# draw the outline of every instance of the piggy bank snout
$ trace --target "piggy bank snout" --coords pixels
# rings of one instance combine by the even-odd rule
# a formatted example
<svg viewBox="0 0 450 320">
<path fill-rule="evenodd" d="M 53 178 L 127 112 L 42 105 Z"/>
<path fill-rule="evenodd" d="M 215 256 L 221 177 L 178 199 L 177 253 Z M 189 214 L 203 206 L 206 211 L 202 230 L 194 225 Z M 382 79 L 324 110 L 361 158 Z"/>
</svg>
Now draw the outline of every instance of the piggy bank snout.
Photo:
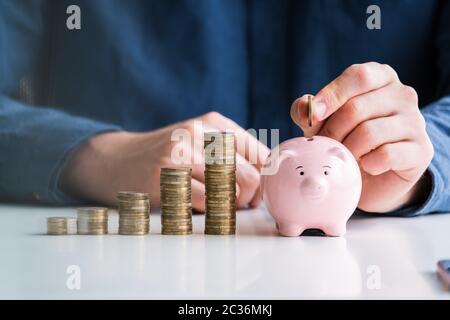
<svg viewBox="0 0 450 320">
<path fill-rule="evenodd" d="M 323 198 L 328 192 L 329 187 L 328 182 L 325 178 L 318 176 L 314 176 L 310 177 L 307 177 L 300 185 L 300 190 L 305 197 L 310 199 L 313 200 L 318 200 Z"/>
</svg>

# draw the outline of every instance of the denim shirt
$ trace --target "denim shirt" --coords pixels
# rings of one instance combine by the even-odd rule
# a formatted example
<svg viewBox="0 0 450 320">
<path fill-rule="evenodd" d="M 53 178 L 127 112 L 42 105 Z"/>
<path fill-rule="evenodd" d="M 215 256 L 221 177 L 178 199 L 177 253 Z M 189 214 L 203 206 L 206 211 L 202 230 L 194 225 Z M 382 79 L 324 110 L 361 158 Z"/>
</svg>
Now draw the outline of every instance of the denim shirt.
<svg viewBox="0 0 450 320">
<path fill-rule="evenodd" d="M 425 203 L 391 212 L 396 215 L 410 216 L 450 210 L 450 1 L 390 0 L 311 0 L 307 1 L 273 0 L 184 0 L 161 1 L 137 0 L 69 0 L 51 1 L 1 0 L 0 5 L 0 197 L 7 201 L 36 202 L 60 205 L 76 203 L 58 189 L 59 173 L 68 153 L 90 136 L 101 132 L 117 130 L 148 131 L 214 110 L 232 119 L 245 128 L 279 129 L 281 140 L 303 134 L 290 120 L 289 109 L 294 99 L 305 93 L 315 93 L 352 64 L 374 61 L 391 65 L 397 72 L 402 82 L 415 88 L 420 98 L 420 106 L 427 123 L 427 129 L 435 148 L 435 155 L 428 169 L 432 178 L 432 189 Z M 367 7 L 376 3 L 381 11 L 381 29 L 367 28 Z M 70 4 L 80 7 L 81 29 L 69 29 L 66 23 L 71 14 L 66 12 Z"/>
</svg>

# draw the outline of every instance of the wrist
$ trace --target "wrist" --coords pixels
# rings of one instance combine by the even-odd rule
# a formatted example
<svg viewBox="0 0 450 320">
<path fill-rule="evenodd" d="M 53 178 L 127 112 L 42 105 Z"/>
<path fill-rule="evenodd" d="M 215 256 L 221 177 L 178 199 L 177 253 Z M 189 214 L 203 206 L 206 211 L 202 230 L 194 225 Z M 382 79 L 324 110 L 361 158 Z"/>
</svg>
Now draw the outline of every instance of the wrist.
<svg viewBox="0 0 450 320">
<path fill-rule="evenodd" d="M 409 192 L 408 191 L 407 199 L 403 207 L 419 205 L 425 202 L 429 196 L 432 188 L 432 179 L 430 174 L 427 169 Z"/>
<path fill-rule="evenodd" d="M 59 186 L 63 192 L 72 197 L 107 204 L 113 204 L 114 202 L 108 189 L 109 181 L 114 174 L 115 160 L 115 154 L 117 154 L 117 143 L 128 137 L 129 133 L 122 131 L 117 132 L 108 132 L 95 135 L 91 137 L 77 147 L 69 154 L 63 167 Z"/>
</svg>

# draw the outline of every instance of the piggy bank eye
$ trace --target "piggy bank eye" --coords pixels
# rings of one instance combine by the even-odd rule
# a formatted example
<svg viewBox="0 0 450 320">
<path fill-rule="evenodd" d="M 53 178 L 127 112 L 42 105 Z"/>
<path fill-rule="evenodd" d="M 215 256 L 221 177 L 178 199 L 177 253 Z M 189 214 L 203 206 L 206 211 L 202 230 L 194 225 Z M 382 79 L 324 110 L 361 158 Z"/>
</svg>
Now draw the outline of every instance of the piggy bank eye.
<svg viewBox="0 0 450 320">
<path fill-rule="evenodd" d="M 325 170 L 324 173 L 324 175 L 328 175 L 329 173 L 329 172 Z"/>
<path fill-rule="evenodd" d="M 299 173 L 302 177 L 304 175 L 304 171 L 302 170 L 300 170 Z M 303 169 L 303 166 L 299 165 L 301 166 L 299 166 L 295 168 L 296 170 L 301 169 Z"/>
<path fill-rule="evenodd" d="M 327 166 L 323 166 L 323 174 L 325 175 L 329 175 L 330 173 L 331 166 L 325 165 Z"/>
</svg>

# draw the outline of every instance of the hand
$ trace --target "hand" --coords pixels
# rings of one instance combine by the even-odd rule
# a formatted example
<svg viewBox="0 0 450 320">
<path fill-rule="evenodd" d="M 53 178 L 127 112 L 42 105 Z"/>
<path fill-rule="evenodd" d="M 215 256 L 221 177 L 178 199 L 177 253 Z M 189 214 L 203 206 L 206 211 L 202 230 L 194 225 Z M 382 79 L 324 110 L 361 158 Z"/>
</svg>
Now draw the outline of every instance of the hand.
<svg viewBox="0 0 450 320">
<path fill-rule="evenodd" d="M 196 119 L 192 119 L 150 132 L 142 133 L 120 132 L 112 132 L 99 134 L 93 137 L 76 149 L 69 158 L 63 172 L 60 185 L 64 191 L 74 196 L 109 205 L 116 205 L 116 193 L 121 190 L 145 191 L 150 193 L 151 206 L 158 206 L 160 201 L 159 175 L 161 167 L 187 166 L 192 168 L 192 200 L 193 208 L 201 212 L 205 210 L 204 164 L 203 157 L 203 131 L 233 131 L 237 138 L 237 152 L 236 156 L 237 168 L 236 174 L 237 182 L 237 208 L 254 207 L 260 203 L 259 187 L 260 179 L 259 170 L 269 151 L 268 148 L 234 122 L 215 112 L 211 112 Z M 174 149 L 187 155 L 190 160 L 189 164 L 175 165 L 171 155 Z M 177 129 L 184 129 L 194 140 L 171 141 L 172 132 Z M 257 152 L 254 166 L 249 163 L 249 150 Z"/>
<path fill-rule="evenodd" d="M 353 154 L 359 163 L 361 170 L 363 182 L 362 194 L 358 207 L 366 212 L 387 212 L 404 206 L 422 201 L 430 182 L 427 175 L 421 179 L 433 156 L 433 147 L 425 129 L 425 121 L 418 107 L 418 98 L 414 89 L 401 83 L 395 71 L 387 65 L 371 63 L 353 65 L 344 71 L 340 76 L 320 90 L 313 99 L 314 105 L 313 126 L 308 128 L 307 113 L 307 95 L 297 99 L 291 107 L 291 116 L 294 122 L 302 128 L 306 136 L 321 135 L 333 138 L 343 143 Z"/>
</svg>

